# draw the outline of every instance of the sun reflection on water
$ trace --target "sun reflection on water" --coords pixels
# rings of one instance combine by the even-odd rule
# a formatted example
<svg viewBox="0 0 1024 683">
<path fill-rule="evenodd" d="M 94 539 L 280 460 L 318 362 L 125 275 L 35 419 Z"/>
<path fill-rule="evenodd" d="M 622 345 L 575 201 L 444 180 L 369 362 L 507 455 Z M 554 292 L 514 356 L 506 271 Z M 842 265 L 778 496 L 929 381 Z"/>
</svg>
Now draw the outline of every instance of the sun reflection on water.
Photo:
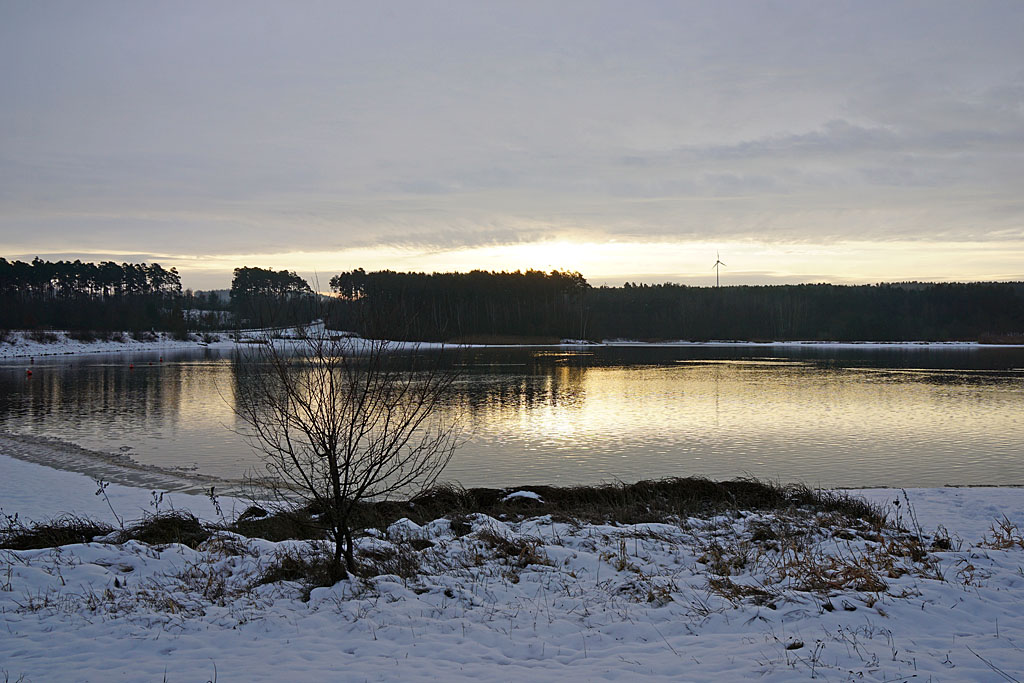
<svg viewBox="0 0 1024 683">
<path fill-rule="evenodd" d="M 591 350 L 579 353 L 562 350 L 509 349 L 481 351 L 469 358 L 447 411 L 464 416 L 469 438 L 444 475 L 465 485 L 564 484 L 694 475 L 724 478 L 746 475 L 824 485 L 863 485 L 1024 484 L 1024 376 L 1019 358 L 987 366 L 980 355 L 956 356 L 963 367 L 950 367 L 925 355 L 877 358 L 866 355 L 766 357 L 721 350 Z M 140 355 L 130 370 L 125 358 L 40 362 L 31 381 L 11 367 L 0 365 L 0 428 L 57 437 L 110 453 L 123 448 L 141 463 L 198 469 L 234 479 L 258 463 L 250 449 L 231 429 L 236 426 L 230 402 L 236 377 L 231 358 L 215 354 L 168 357 L 163 364 Z"/>
</svg>

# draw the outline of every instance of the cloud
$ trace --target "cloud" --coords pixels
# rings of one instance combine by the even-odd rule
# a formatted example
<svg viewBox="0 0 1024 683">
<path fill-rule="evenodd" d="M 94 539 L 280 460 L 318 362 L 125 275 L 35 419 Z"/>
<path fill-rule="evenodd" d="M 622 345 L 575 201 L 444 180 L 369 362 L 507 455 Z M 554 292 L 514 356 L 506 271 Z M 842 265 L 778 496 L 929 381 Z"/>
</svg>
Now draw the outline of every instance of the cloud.
<svg viewBox="0 0 1024 683">
<path fill-rule="evenodd" d="M 0 8 L 0 88 L 0 250 L 12 253 L 104 250 L 203 255 L 321 250 L 389 246 L 430 251 L 539 241 L 551 238 L 644 241 L 722 239 L 822 243 L 846 238 L 1001 241 L 1024 238 L 1024 208 L 1018 198 L 1024 149 L 1024 6 L 1016 2 L 873 2 L 607 3 L 283 4 L 143 4 L 110 0 L 91 3 L 7 4 Z"/>
</svg>

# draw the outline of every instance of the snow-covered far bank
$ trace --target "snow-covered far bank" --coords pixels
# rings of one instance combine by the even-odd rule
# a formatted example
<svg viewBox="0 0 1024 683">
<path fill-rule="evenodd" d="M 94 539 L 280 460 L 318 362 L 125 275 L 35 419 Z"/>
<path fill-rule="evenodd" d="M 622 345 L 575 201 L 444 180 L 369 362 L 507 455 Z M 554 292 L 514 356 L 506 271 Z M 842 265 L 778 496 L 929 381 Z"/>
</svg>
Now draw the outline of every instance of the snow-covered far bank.
<svg viewBox="0 0 1024 683">
<path fill-rule="evenodd" d="M 83 340 L 77 339 L 62 331 L 42 332 L 10 331 L 0 342 L 0 360 L 37 357 L 113 353 L 188 350 L 206 347 L 217 349 L 231 349 L 238 346 L 237 337 L 245 342 L 274 336 L 283 337 L 282 342 L 289 343 L 288 338 L 299 334 L 296 328 L 274 328 L 194 334 L 187 340 L 176 340 L 168 333 L 155 333 L 147 337 L 137 339 L 128 333 L 117 333 L 106 339 Z M 739 341 L 715 341 L 697 342 L 684 340 L 655 342 L 616 339 L 597 342 L 575 339 L 565 339 L 556 345 L 514 344 L 448 344 L 436 342 L 388 342 L 393 349 L 435 349 L 459 347 L 468 348 L 516 348 L 525 346 L 606 347 L 692 347 L 811 348 L 846 350 L 855 349 L 954 349 L 969 350 L 995 348 L 1022 348 L 1022 345 L 983 344 L 976 342 L 935 342 L 925 341 L 903 342 L 842 342 L 796 341 L 755 342 Z M 354 346 L 379 342 L 341 333 L 352 340 Z M 323 331 L 322 323 L 317 322 L 305 331 Z"/>
<path fill-rule="evenodd" d="M 230 349 L 235 344 L 226 333 L 219 333 L 208 336 L 206 342 L 200 336 L 187 340 L 176 340 L 168 333 L 156 333 L 136 339 L 128 333 L 113 334 L 109 339 L 82 340 L 71 337 L 64 331 L 27 332 L 23 331 L 8 332 L 6 339 L 0 341 L 0 360 L 5 359 L 94 354 L 134 352 L 148 352 L 195 349 L 203 346 Z"/>
<path fill-rule="evenodd" d="M 1024 669 L 1024 538 L 1011 526 L 985 538 L 972 534 L 992 511 L 1021 512 L 1024 494 L 1021 489 L 937 489 L 907 491 L 925 536 L 813 511 L 747 512 L 646 524 L 570 524 L 545 516 L 514 522 L 475 513 L 455 524 L 445 518 L 420 526 L 406 519 L 358 539 L 357 554 L 371 575 L 312 590 L 306 602 L 298 582 L 263 578 L 286 555 L 311 557 L 307 544 L 291 541 L 275 543 L 223 533 L 199 546 L 96 543 L 41 550 L 0 551 L 0 668 L 9 680 L 40 681 L 345 680 L 750 680 L 1022 680 Z M 947 524 L 951 537 L 929 534 L 926 518 L 935 513 Z M 884 500 L 898 492 L 874 490 L 865 492 Z"/>
<path fill-rule="evenodd" d="M 179 350 L 192 350 L 200 348 L 231 349 L 257 341 L 262 342 L 272 338 L 280 343 L 294 343 L 294 339 L 304 334 L 316 335 L 326 333 L 323 321 L 317 320 L 302 328 L 286 327 L 241 329 L 191 333 L 185 340 L 175 338 L 169 332 L 147 332 L 136 334 L 126 332 L 104 333 L 84 333 L 93 338 L 84 338 L 83 334 L 64 331 L 6 331 L 5 336 L 0 339 L 0 359 L 134 352 L 149 352 Z M 361 340 L 350 333 L 330 331 L 330 334 L 352 339 L 358 344 Z"/>
<path fill-rule="evenodd" d="M 296 337 L 300 332 L 293 328 L 276 328 L 270 331 L 261 329 L 195 334 L 188 340 L 177 340 L 167 333 L 156 333 L 149 339 L 135 339 L 126 333 L 114 335 L 112 339 L 84 341 L 69 337 L 67 332 L 53 331 L 38 334 L 20 331 L 10 332 L 6 340 L 0 340 L 0 360 L 30 359 L 48 357 L 192 350 L 207 348 L 221 350 L 245 349 L 269 340 L 283 348 L 300 346 L 304 343 Z M 459 345 L 437 342 L 393 341 L 366 339 L 344 332 L 339 333 L 329 332 L 338 344 L 349 347 L 353 352 L 358 353 L 376 344 L 385 343 L 391 351 L 438 350 L 456 348 L 479 348 L 487 345 Z"/>
</svg>

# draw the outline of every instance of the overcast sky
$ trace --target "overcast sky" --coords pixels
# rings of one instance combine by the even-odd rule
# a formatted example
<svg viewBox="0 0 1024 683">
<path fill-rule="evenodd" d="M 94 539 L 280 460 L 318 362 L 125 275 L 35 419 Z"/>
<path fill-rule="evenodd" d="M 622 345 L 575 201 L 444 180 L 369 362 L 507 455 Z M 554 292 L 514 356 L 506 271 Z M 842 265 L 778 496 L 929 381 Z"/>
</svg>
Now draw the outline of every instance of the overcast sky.
<svg viewBox="0 0 1024 683">
<path fill-rule="evenodd" d="M 724 282 L 925 279 L 1024 279 L 1024 1 L 832 2 L 357 2 L 66 2 L 0 0 L 0 256 L 158 261 L 181 269 L 187 286 L 228 286 L 232 266 L 249 265 L 331 273 L 353 268 L 440 269 L 550 267 L 580 268 L 592 282 L 651 279 L 710 282 L 716 249 L 722 252 Z"/>
</svg>

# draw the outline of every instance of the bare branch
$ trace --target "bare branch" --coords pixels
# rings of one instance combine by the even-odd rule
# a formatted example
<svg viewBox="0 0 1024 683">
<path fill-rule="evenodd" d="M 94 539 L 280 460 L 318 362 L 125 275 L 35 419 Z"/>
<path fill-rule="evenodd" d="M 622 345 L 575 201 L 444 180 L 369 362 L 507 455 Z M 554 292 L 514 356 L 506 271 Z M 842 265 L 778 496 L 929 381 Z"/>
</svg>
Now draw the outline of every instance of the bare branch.
<svg viewBox="0 0 1024 683">
<path fill-rule="evenodd" d="M 325 532 L 334 541 L 337 579 L 355 569 L 349 522 L 351 512 L 360 501 L 377 500 L 400 494 L 414 496 L 434 484 L 460 443 L 459 421 L 444 418 L 442 407 L 456 377 L 458 365 L 445 358 L 444 349 L 421 354 L 418 345 L 398 345 L 385 341 L 331 336 L 324 328 L 303 330 L 292 340 L 268 339 L 241 350 L 237 356 L 235 412 L 247 428 L 245 434 L 263 462 L 263 481 L 269 481 L 278 501 L 302 501 L 315 506 Z"/>
</svg>

